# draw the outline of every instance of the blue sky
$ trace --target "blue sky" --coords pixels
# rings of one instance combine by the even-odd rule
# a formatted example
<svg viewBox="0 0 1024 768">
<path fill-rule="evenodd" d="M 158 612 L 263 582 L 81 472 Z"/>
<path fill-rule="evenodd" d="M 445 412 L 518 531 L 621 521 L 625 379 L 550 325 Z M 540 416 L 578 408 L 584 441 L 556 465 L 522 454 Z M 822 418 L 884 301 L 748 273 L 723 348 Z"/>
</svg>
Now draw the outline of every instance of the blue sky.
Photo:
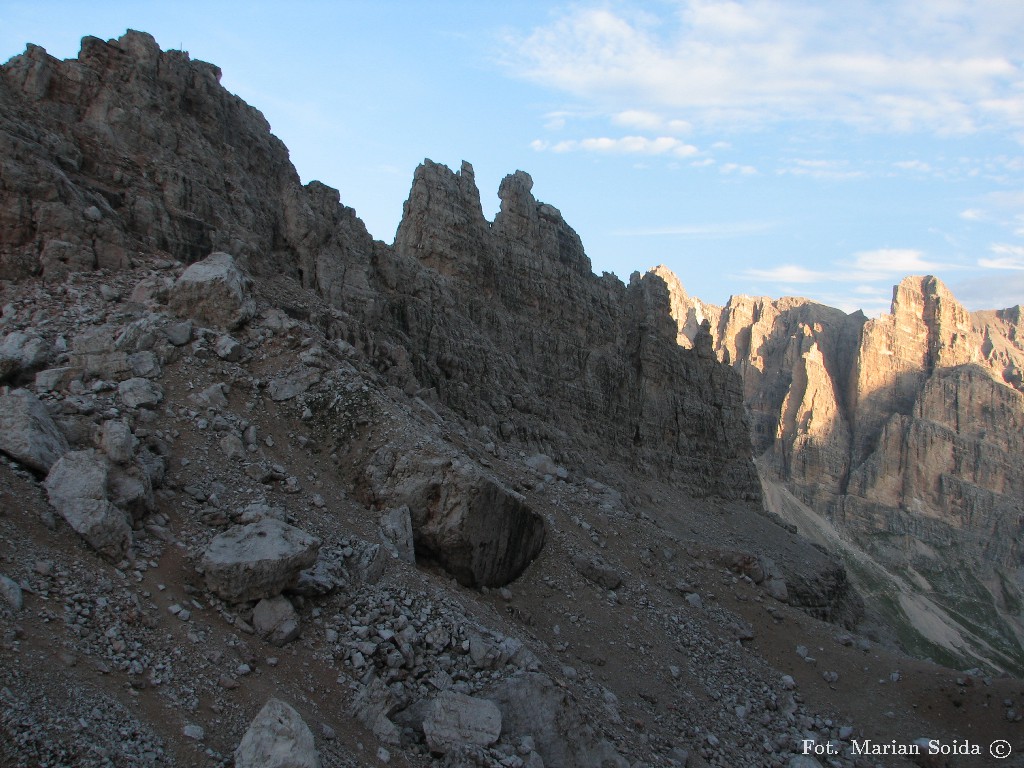
<svg viewBox="0 0 1024 768">
<path fill-rule="evenodd" d="M 416 165 L 426 157 L 456 168 L 463 159 L 473 163 L 486 214 L 494 215 L 500 178 L 519 168 L 533 175 L 535 196 L 557 207 L 579 233 L 596 270 L 628 275 L 664 263 L 676 272 L 691 295 L 722 305 L 730 294 L 799 295 L 871 315 L 887 310 L 893 284 L 906 274 L 936 274 L 973 310 L 1024 303 L 1024 11 L 1021 0 L 750 1 L 546 2 L 59 2 L 0 2 L 0 61 L 15 55 L 32 41 L 60 58 L 76 56 L 81 36 L 118 37 L 129 27 L 151 32 L 163 48 L 180 48 L 223 68 L 223 85 L 262 111 L 288 148 L 303 181 L 318 179 L 337 188 L 377 238 L 391 243 Z"/>
</svg>

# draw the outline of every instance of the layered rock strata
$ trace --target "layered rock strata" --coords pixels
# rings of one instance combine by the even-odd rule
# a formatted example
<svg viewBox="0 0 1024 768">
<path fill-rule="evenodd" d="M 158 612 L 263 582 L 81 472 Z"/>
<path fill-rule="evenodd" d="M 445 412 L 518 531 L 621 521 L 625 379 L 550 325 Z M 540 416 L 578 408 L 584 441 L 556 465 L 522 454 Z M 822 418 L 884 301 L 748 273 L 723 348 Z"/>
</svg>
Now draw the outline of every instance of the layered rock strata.
<svg viewBox="0 0 1024 768">
<path fill-rule="evenodd" d="M 315 181 L 304 187 L 261 114 L 219 86 L 219 69 L 178 51 L 163 52 L 147 33 L 131 32 L 114 41 L 85 38 L 79 58 L 60 62 L 33 45 L 0 71 L 0 138 L 6 160 L 0 199 L 0 277 L 61 280 L 68 271 L 124 268 L 137 253 L 157 253 L 192 264 L 214 251 L 225 251 L 257 279 L 286 275 L 319 292 L 339 312 L 319 319 L 332 334 L 368 352 L 394 385 L 438 400 L 497 439 L 530 446 L 578 467 L 587 455 L 627 462 L 642 472 L 676 480 L 692 494 L 757 499 L 759 487 L 752 467 L 738 380 L 710 356 L 677 348 L 668 311 L 669 292 L 657 276 L 639 277 L 626 286 L 612 276 L 595 277 L 579 239 L 554 207 L 535 200 L 529 175 L 517 171 L 500 184 L 501 210 L 492 223 L 484 219 L 472 169 L 467 163 L 457 173 L 427 160 L 417 171 L 393 248 L 372 240 L 353 211 L 340 205 L 338 193 Z M 186 274 L 171 293 L 171 301 L 188 302 Z M 248 316 L 244 307 L 217 322 L 230 328 Z M 145 292 L 172 290 L 154 283 Z M 299 317 L 309 310 L 286 306 Z"/>
<path fill-rule="evenodd" d="M 782 482 L 798 498 L 854 536 L 867 549 L 896 569 L 912 568 L 933 582 L 929 587 L 972 602 L 986 589 L 1012 626 L 1021 622 L 1012 610 L 1023 565 L 1019 529 L 1024 516 L 1024 400 L 1021 307 L 970 314 L 935 276 L 908 277 L 894 288 L 891 312 L 871 320 L 798 298 L 733 297 L 724 308 L 712 307 L 690 299 L 667 270 L 658 270 L 673 288 L 672 306 L 681 345 L 695 346 L 699 317 L 711 317 L 716 355 L 743 376 L 744 398 L 752 424 L 754 452 L 766 477 Z"/>
</svg>

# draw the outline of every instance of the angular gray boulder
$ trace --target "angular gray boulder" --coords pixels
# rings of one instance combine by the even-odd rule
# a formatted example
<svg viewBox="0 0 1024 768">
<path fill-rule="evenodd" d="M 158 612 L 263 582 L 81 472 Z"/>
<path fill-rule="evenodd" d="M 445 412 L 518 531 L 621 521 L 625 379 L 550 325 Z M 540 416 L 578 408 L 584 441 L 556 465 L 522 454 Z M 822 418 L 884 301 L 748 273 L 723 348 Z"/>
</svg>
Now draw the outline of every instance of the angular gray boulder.
<svg viewBox="0 0 1024 768">
<path fill-rule="evenodd" d="M 514 742 L 528 736 L 534 741 L 536 751 L 543 758 L 544 764 L 564 768 L 590 768 L 595 765 L 610 768 L 628 768 L 629 764 L 616 750 L 612 744 L 590 725 L 564 689 L 558 687 L 550 677 L 541 673 L 525 673 L 508 678 L 489 689 L 486 694 L 501 712 L 505 740 Z"/>
<path fill-rule="evenodd" d="M 202 557 L 201 564 L 208 589 L 230 603 L 275 597 L 297 581 L 299 572 L 311 566 L 316 560 L 320 545 L 318 539 L 293 526 L 273 518 L 265 518 L 245 526 L 234 526 L 211 540 Z"/>
<path fill-rule="evenodd" d="M 256 606 L 253 613 L 253 626 L 257 634 L 264 638 L 267 642 L 280 647 L 297 638 L 301 630 L 301 623 L 300 618 L 291 602 L 282 595 L 271 598 L 266 598 L 259 601 Z"/>
<path fill-rule="evenodd" d="M 431 751 L 444 754 L 453 748 L 462 745 L 489 746 L 500 738 L 502 727 L 502 716 L 497 706 L 491 701 L 451 691 L 444 691 L 430 703 L 423 721 L 423 731 Z"/>
<path fill-rule="evenodd" d="M 170 309 L 179 316 L 192 319 L 205 326 L 227 330 L 233 330 L 243 325 L 256 314 L 256 306 L 249 293 L 250 281 L 236 265 L 233 257 L 227 253 L 216 252 L 188 267 L 175 283 L 170 295 Z"/>
<path fill-rule="evenodd" d="M 0 343 L 0 382 L 15 379 L 27 372 L 44 367 L 48 356 L 48 347 L 44 339 L 29 333 L 17 331 L 7 334 Z"/>
<path fill-rule="evenodd" d="M 142 377 L 134 377 L 121 382 L 118 386 L 118 393 L 123 404 L 130 409 L 141 408 L 152 409 L 161 402 L 164 396 L 163 388 L 158 384 Z"/>
<path fill-rule="evenodd" d="M 68 452 L 54 464 L 44 483 L 51 505 L 86 542 L 103 555 L 115 561 L 120 560 L 127 552 L 131 544 L 131 529 L 126 514 L 109 500 L 109 462 L 96 450 Z"/>
<path fill-rule="evenodd" d="M 18 389 L 0 398 L 0 451 L 28 467 L 39 472 L 48 472 L 58 459 L 70 450 L 69 444 L 51 417 L 44 404 L 28 390 Z"/>
<path fill-rule="evenodd" d="M 234 768 L 320 768 L 321 764 L 312 733 L 296 710 L 286 703 L 271 697 L 250 724 L 234 754 Z"/>
<path fill-rule="evenodd" d="M 388 510 L 381 515 L 380 524 L 385 546 L 394 556 L 406 563 L 415 564 L 415 545 L 410 511 L 408 506 L 404 505 L 395 509 Z"/>
</svg>

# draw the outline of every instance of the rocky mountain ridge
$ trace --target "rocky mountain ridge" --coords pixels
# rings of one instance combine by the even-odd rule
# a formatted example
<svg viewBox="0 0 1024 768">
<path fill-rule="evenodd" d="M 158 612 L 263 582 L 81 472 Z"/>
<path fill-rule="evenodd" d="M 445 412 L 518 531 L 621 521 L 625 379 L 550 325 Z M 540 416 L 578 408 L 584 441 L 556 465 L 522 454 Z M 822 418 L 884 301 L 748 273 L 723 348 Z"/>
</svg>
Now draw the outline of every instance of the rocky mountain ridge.
<svg viewBox="0 0 1024 768">
<path fill-rule="evenodd" d="M 284 752 L 302 766 L 815 766 L 803 741 L 833 745 L 839 767 L 874 765 L 851 749 L 853 738 L 1019 738 L 1018 681 L 914 661 L 854 633 L 863 608 L 842 564 L 763 512 L 743 401 L 743 379 L 717 360 L 707 328 L 681 349 L 666 276 L 595 277 L 578 238 L 555 208 L 534 199 L 528 174 L 513 172 L 500 185 L 501 212 L 487 223 L 469 164 L 455 172 L 427 160 L 417 171 L 394 245 L 375 242 L 336 191 L 316 182 L 303 186 L 260 114 L 220 87 L 217 67 L 159 47 L 149 35 L 133 31 L 114 41 L 85 38 L 78 59 L 59 62 L 34 45 L 0 69 L 0 616 L 1 620 L 0 761 L 14 765 L 263 765 Z"/>
<path fill-rule="evenodd" d="M 672 305 L 681 344 L 692 345 L 698 318 L 709 318 L 718 358 L 731 363 L 744 379 L 744 397 L 752 421 L 754 450 L 766 481 L 778 483 L 850 537 L 888 569 L 904 576 L 911 589 L 932 597 L 949 613 L 949 625 L 989 627 L 990 636 L 980 649 L 977 642 L 956 643 L 918 623 L 932 650 L 983 658 L 1018 670 L 1022 661 L 1021 570 L 1021 522 L 1024 518 L 1024 469 L 1021 438 L 1024 427 L 1023 350 L 1020 307 L 969 314 L 941 282 L 932 276 L 907 277 L 894 290 L 891 313 L 871 320 L 797 298 L 733 297 L 724 308 L 690 300 L 672 274 L 657 270 L 673 289 Z"/>
<path fill-rule="evenodd" d="M 316 182 L 303 186 L 262 116 L 218 86 L 219 70 L 177 52 L 162 53 L 150 35 L 130 33 L 115 43 L 85 37 L 80 58 L 60 63 L 35 46 L 3 67 L 4 149 L 11 169 L 5 176 L 0 277 L 57 280 L 73 269 L 124 268 L 134 252 L 162 253 L 190 264 L 214 251 L 228 252 L 255 276 L 288 275 L 345 314 L 332 333 L 372 347 L 393 384 L 411 392 L 429 392 L 495 434 L 516 435 L 557 456 L 578 449 L 561 436 L 604 430 L 578 444 L 615 452 L 617 460 L 634 458 L 656 472 L 681 478 L 696 492 L 755 498 L 760 494 L 750 464 L 742 406 L 733 378 L 710 360 L 663 343 L 672 327 L 657 299 L 665 295 L 651 276 L 627 287 L 615 278 L 595 278 L 578 237 L 553 207 L 534 200 L 530 176 L 519 171 L 501 182 L 502 208 L 492 225 L 484 219 L 471 165 L 455 173 L 428 161 L 417 171 L 393 249 L 372 240 L 353 211 L 338 204 L 338 193 Z M 679 397 L 670 381 L 686 387 L 687 397 Z"/>
</svg>

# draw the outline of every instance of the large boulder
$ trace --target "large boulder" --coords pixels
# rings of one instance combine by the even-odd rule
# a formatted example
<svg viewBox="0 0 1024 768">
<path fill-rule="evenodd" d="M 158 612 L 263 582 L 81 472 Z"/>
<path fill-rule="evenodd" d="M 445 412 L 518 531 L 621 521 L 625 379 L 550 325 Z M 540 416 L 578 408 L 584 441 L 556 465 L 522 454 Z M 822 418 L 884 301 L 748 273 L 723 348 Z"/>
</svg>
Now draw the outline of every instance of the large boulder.
<svg viewBox="0 0 1024 768">
<path fill-rule="evenodd" d="M 229 330 L 235 329 L 243 325 L 256 314 L 256 306 L 250 295 L 250 281 L 236 265 L 233 257 L 226 253 L 216 251 L 203 260 L 189 266 L 175 283 L 170 296 L 170 308 L 177 315 L 193 319 L 205 326 Z"/>
<path fill-rule="evenodd" d="M 20 331 L 15 331 L 4 337 L 0 344 L 0 382 L 16 379 L 25 373 L 44 367 L 48 357 L 48 346 L 43 338 L 32 334 Z"/>
<path fill-rule="evenodd" d="M 320 545 L 318 539 L 293 526 L 273 518 L 265 518 L 245 526 L 234 526 L 213 539 L 205 550 L 201 562 L 208 588 L 224 600 L 235 603 L 274 597 L 296 582 L 300 571 L 310 567 L 316 560 Z"/>
<path fill-rule="evenodd" d="M 256 632 L 268 642 L 276 646 L 283 646 L 300 636 L 301 624 L 300 618 L 291 602 L 282 595 L 271 598 L 266 598 L 259 601 L 253 612 L 253 626 Z"/>
<path fill-rule="evenodd" d="M 628 768 L 629 764 L 615 749 L 613 745 L 591 726 L 573 703 L 566 691 L 555 684 L 550 677 L 541 673 L 526 673 L 505 679 L 486 692 L 487 698 L 493 702 L 501 712 L 504 738 L 513 743 L 529 736 L 546 765 L 568 768 L 589 768 L 593 766 L 606 766 L 610 768 Z"/>
<path fill-rule="evenodd" d="M 423 729 L 428 745 L 433 752 L 445 754 L 454 747 L 465 745 L 488 746 L 496 742 L 501 735 L 502 717 L 498 707 L 491 701 L 451 691 L 444 691 L 430 703 L 423 721 Z"/>
<path fill-rule="evenodd" d="M 235 768 L 320 768 L 320 761 L 312 733 L 296 710 L 286 703 L 271 697 L 250 724 L 234 754 Z"/>
<path fill-rule="evenodd" d="M 94 450 L 68 452 L 53 465 L 44 483 L 51 504 L 76 532 L 91 546 L 103 555 L 115 561 L 123 558 L 131 544 L 131 529 L 126 514 L 109 500 L 110 465 L 103 455 Z"/>
<path fill-rule="evenodd" d="M 37 472 L 48 472 L 58 458 L 70 450 L 67 440 L 56 425 L 43 403 L 28 390 L 18 389 L 0 398 L 0 451 Z"/>
<path fill-rule="evenodd" d="M 158 384 L 142 377 L 134 377 L 121 382 L 118 386 L 118 393 L 123 404 L 127 407 L 133 409 L 139 408 L 152 409 L 162 401 L 164 395 L 163 388 Z"/>
<path fill-rule="evenodd" d="M 436 451 L 434 446 L 418 448 L 396 441 L 375 452 L 364 469 L 373 500 L 396 509 L 408 507 L 414 542 L 414 560 L 424 558 L 439 563 L 464 586 L 501 587 L 518 578 L 542 550 L 546 533 L 544 519 L 530 507 L 523 496 L 504 487 L 468 463 Z"/>
</svg>

